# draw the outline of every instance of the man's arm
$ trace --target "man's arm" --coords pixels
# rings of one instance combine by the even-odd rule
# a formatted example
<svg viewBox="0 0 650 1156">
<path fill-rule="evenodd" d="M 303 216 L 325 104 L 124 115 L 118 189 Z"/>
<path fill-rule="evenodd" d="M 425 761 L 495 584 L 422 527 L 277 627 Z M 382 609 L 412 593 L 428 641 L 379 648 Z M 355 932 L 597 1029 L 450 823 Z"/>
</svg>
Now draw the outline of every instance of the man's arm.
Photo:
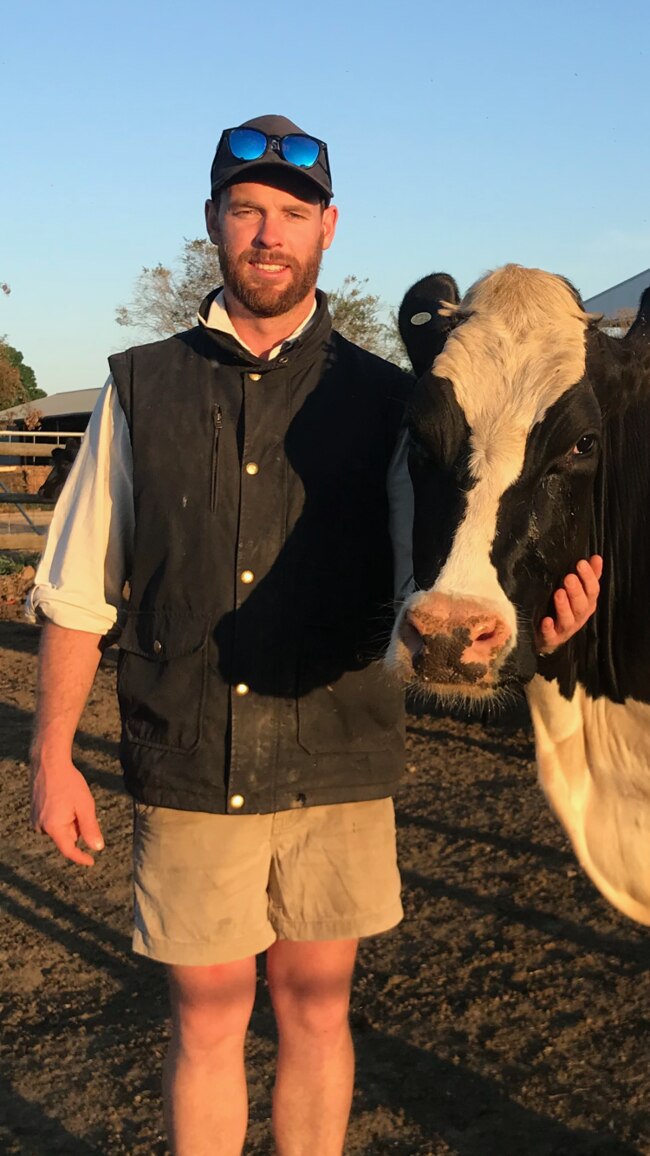
<svg viewBox="0 0 650 1156">
<path fill-rule="evenodd" d="M 31 820 L 35 830 L 50 837 L 63 855 L 75 863 L 92 866 L 94 858 L 76 845 L 79 838 L 95 851 L 103 850 L 104 842 L 96 817 L 93 797 L 83 776 L 72 763 L 72 744 L 101 656 L 102 635 L 67 629 L 50 623 L 44 627 L 40 646 L 36 722 L 31 754 L 32 780 L 32 799 Z"/>
<path fill-rule="evenodd" d="M 32 612 L 45 623 L 40 651 L 36 722 L 32 750 L 32 821 L 36 831 L 49 835 L 63 855 L 77 863 L 91 866 L 93 857 L 75 845 L 80 837 L 94 851 L 104 846 L 90 789 L 71 760 L 75 733 L 97 670 L 106 634 L 116 624 L 125 580 L 130 570 L 133 536 L 132 456 L 128 427 L 110 378 L 91 418 L 81 449 L 56 507 L 43 557 L 39 566 L 31 598 Z"/>
</svg>

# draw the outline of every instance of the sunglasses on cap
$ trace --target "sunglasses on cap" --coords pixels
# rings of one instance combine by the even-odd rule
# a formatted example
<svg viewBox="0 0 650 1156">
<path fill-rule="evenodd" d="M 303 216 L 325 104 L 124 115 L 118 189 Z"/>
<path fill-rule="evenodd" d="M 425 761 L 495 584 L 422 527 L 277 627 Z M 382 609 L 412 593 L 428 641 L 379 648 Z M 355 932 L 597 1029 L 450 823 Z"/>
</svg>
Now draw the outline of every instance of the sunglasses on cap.
<svg viewBox="0 0 650 1156">
<path fill-rule="evenodd" d="M 330 171 L 326 143 L 303 133 L 293 133 L 282 136 L 269 135 L 260 130 L 252 128 L 232 128 L 224 131 L 223 136 L 233 157 L 241 161 L 258 161 L 268 152 L 275 152 L 284 160 L 297 168 L 310 169 L 315 165 L 321 156 L 328 175 Z"/>
</svg>

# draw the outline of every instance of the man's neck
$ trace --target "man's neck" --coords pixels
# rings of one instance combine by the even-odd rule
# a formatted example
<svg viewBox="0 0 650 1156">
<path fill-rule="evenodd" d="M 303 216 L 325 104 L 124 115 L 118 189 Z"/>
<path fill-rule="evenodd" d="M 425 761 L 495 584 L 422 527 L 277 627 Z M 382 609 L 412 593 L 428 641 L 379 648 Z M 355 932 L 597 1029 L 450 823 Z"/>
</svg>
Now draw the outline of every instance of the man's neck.
<svg viewBox="0 0 650 1156">
<path fill-rule="evenodd" d="M 224 286 L 224 304 L 234 328 L 243 343 L 259 358 L 268 358 L 272 350 L 280 345 L 294 333 L 307 318 L 313 309 L 315 293 L 312 293 L 288 312 L 275 317 L 259 317 L 249 312 L 231 293 L 227 286 Z"/>
</svg>

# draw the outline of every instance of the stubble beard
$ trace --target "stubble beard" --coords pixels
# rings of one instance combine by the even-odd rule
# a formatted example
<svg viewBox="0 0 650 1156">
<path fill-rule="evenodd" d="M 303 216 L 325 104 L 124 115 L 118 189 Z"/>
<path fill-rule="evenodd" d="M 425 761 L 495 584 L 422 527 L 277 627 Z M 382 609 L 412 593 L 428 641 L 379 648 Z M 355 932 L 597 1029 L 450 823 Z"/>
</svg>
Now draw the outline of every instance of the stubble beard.
<svg viewBox="0 0 650 1156">
<path fill-rule="evenodd" d="M 253 315 L 264 318 L 277 317 L 289 312 L 306 298 L 316 287 L 322 259 L 322 246 L 319 242 L 305 263 L 301 264 L 285 255 L 269 253 L 259 250 L 250 250 L 236 257 L 232 255 L 227 245 L 221 243 L 218 247 L 219 259 L 225 285 L 237 300 Z M 283 289 L 255 282 L 255 274 L 249 263 L 253 259 L 261 259 L 270 264 L 282 264 L 288 266 L 293 274 L 290 281 Z"/>
</svg>

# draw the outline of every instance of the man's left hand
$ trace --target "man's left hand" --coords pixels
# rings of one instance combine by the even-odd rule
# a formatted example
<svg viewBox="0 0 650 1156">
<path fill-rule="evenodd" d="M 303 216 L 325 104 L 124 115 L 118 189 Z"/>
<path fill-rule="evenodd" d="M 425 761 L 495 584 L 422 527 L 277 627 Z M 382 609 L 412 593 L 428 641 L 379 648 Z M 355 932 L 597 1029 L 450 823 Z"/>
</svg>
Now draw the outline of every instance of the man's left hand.
<svg viewBox="0 0 650 1156">
<path fill-rule="evenodd" d="M 576 564 L 576 572 L 565 576 L 562 587 L 554 593 L 555 618 L 549 616 L 542 619 L 537 634 L 537 645 L 540 654 L 549 654 L 579 631 L 595 611 L 600 588 L 599 583 L 603 567 L 602 557 L 594 554 L 588 561 L 583 559 Z"/>
</svg>

